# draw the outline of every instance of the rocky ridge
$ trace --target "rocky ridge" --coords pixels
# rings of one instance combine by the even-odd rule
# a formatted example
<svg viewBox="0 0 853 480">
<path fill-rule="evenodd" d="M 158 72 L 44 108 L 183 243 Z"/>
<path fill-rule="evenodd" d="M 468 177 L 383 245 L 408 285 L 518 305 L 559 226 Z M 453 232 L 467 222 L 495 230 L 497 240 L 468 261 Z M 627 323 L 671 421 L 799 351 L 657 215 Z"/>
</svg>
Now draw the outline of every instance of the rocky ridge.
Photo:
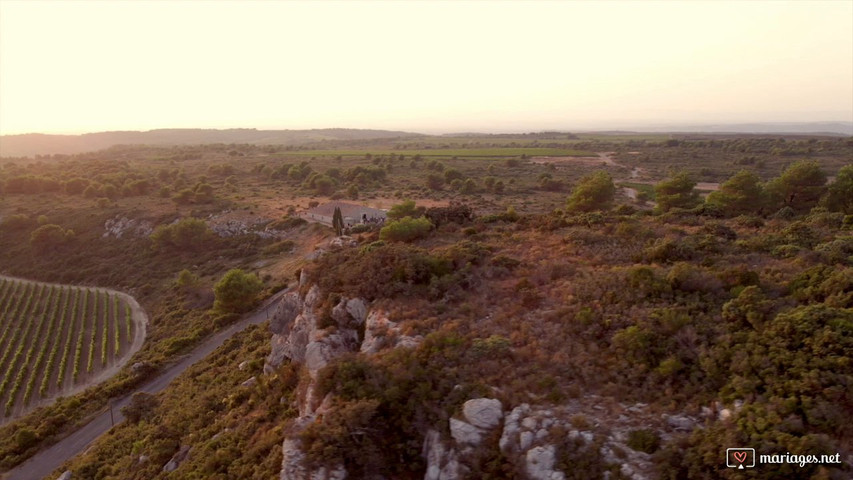
<svg viewBox="0 0 853 480">
<path fill-rule="evenodd" d="M 560 469 L 560 446 L 568 442 L 585 452 L 596 453 L 606 465 L 618 465 L 622 475 L 633 480 L 656 478 L 650 454 L 628 448 L 628 437 L 632 430 L 647 429 L 659 432 L 664 443 L 676 432 L 690 431 L 703 423 L 699 419 L 685 415 L 669 415 L 651 411 L 644 404 L 626 405 L 594 395 L 587 395 L 556 406 L 522 404 L 508 410 L 498 398 L 475 398 L 464 402 L 460 415 L 449 419 L 446 430 L 438 427 L 425 432 L 422 454 L 426 462 L 425 480 L 454 480 L 463 479 L 486 449 L 496 448 L 516 465 L 526 478 L 533 480 L 563 480 L 565 475 Z M 421 336 L 403 336 L 401 324 L 390 320 L 386 312 L 359 298 L 335 298 L 333 307 L 328 307 L 329 298 L 302 272 L 298 289 L 283 296 L 271 320 L 272 348 L 264 367 L 265 374 L 273 374 L 286 360 L 304 365 L 309 375 L 300 387 L 297 402 L 299 417 L 288 426 L 290 434 L 284 441 L 281 480 L 343 480 L 349 476 L 343 465 L 308 466 L 298 435 L 301 431 L 324 414 L 333 404 L 332 398 L 319 398 L 314 389 L 318 372 L 337 357 L 349 353 L 375 354 L 389 348 L 415 348 L 422 341 Z M 497 446 L 486 443 L 500 433 Z M 726 415 L 720 409 L 714 409 L 710 415 Z M 449 431 L 449 438 L 443 438 L 440 430 Z"/>
<path fill-rule="evenodd" d="M 415 347 L 421 338 L 401 335 L 397 324 L 389 320 L 386 313 L 381 310 L 368 311 L 368 303 L 359 298 L 340 298 L 328 313 L 319 311 L 325 298 L 317 285 L 310 285 L 307 275 L 303 272 L 300 277 L 298 291 L 290 292 L 283 297 L 271 319 L 272 348 L 264 367 L 265 374 L 271 374 L 287 360 L 305 365 L 310 379 L 297 400 L 299 416 L 291 425 L 292 434 L 282 443 L 283 459 L 280 479 L 285 480 L 341 480 L 347 477 L 346 471 L 339 465 L 311 468 L 306 465 L 300 442 L 296 435 L 316 419 L 330 399 L 317 399 L 315 393 L 316 374 L 332 360 L 346 353 L 364 351 L 376 351 L 382 346 Z"/>
</svg>

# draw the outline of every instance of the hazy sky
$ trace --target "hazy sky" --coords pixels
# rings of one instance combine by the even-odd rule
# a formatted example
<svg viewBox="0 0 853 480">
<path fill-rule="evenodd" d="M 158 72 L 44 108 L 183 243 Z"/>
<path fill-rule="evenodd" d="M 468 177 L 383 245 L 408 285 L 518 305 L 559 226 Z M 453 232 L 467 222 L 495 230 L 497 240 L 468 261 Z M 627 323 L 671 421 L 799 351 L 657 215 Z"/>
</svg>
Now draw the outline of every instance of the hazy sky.
<svg viewBox="0 0 853 480">
<path fill-rule="evenodd" d="M 419 131 L 577 129 L 657 123 L 853 120 L 853 1 L 623 2 L 494 2 L 326 2 L 266 1 L 262 2 L 70 1 L 45 2 L 0 0 L 0 133 L 78 133 L 90 131 L 196 127 L 301 128 L 337 127 L 402 129 Z"/>
</svg>

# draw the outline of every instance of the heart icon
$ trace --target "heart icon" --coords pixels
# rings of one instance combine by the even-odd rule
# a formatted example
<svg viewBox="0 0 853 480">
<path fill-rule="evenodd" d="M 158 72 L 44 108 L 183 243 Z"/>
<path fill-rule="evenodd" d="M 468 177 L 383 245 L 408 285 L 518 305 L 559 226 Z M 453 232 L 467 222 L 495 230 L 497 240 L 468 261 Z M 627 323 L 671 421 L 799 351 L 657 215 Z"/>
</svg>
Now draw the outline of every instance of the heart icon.
<svg viewBox="0 0 853 480">
<path fill-rule="evenodd" d="M 741 464 L 745 462 L 747 458 L 747 452 L 743 451 L 739 451 L 741 452 L 733 452 L 733 455 L 736 460 Z"/>
</svg>

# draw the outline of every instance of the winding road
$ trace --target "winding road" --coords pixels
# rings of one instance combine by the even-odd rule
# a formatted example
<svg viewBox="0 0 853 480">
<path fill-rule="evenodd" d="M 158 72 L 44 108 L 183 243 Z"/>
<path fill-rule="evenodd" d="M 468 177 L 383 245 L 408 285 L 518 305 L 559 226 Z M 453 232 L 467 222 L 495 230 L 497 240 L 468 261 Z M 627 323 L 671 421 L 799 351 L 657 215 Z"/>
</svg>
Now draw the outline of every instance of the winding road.
<svg viewBox="0 0 853 480">
<path fill-rule="evenodd" d="M 40 452 L 19 466 L 0 476 L 4 480 L 30 480 L 43 479 L 66 461 L 81 453 L 95 440 L 110 429 L 114 423 L 119 423 L 125 419 L 119 410 L 129 403 L 132 393 L 111 402 L 112 407 L 93 417 L 87 424 L 47 449 Z M 193 364 L 207 356 L 231 337 L 250 325 L 259 324 L 267 320 L 275 303 L 289 289 L 285 289 L 268 298 L 259 308 L 236 323 L 210 337 L 192 351 L 151 380 L 140 387 L 136 392 L 157 393 L 166 388 L 171 381 Z"/>
</svg>

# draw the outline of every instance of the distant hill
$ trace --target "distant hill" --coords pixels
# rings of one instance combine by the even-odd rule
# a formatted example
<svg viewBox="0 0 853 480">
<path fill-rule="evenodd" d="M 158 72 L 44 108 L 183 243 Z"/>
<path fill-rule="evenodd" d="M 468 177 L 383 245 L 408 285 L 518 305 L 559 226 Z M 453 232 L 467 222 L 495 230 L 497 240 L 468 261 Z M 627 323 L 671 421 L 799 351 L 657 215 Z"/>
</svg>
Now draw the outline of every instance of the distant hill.
<svg viewBox="0 0 853 480">
<path fill-rule="evenodd" d="M 632 130 L 642 132 L 679 133 L 711 133 L 724 134 L 728 133 L 745 134 L 805 134 L 818 135 L 853 136 L 853 122 L 840 122 L 772 122 L 728 124 L 679 125 L 675 124 L 646 127 L 639 127 Z"/>
<path fill-rule="evenodd" d="M 420 134 L 398 131 L 332 128 L 328 129 L 294 130 L 218 129 L 162 129 L 146 131 L 118 131 L 71 135 L 28 134 L 0 136 L 0 156 L 12 157 L 51 154 L 72 154 L 98 150 L 117 145 L 172 145 L 221 143 L 233 144 L 297 145 L 326 140 L 367 140 L 416 136 Z"/>
</svg>

